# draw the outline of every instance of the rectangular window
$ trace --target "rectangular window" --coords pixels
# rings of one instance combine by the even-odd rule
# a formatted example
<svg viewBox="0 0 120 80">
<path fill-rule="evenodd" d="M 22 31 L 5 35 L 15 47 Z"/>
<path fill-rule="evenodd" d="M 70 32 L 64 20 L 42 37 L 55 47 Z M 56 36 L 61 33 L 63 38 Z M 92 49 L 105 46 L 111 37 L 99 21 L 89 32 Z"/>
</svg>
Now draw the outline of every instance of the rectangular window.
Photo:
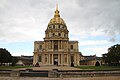
<svg viewBox="0 0 120 80">
<path fill-rule="evenodd" d="M 47 55 L 45 55 L 45 63 L 47 63 Z"/>
<path fill-rule="evenodd" d="M 64 58 L 65 63 L 67 63 L 67 55 L 65 53 Z"/>
<path fill-rule="evenodd" d="M 73 49 L 73 45 L 72 46 L 71 44 L 70 49 Z"/>
<path fill-rule="evenodd" d="M 38 62 L 42 62 L 42 56 L 40 54 L 38 57 Z"/>
</svg>

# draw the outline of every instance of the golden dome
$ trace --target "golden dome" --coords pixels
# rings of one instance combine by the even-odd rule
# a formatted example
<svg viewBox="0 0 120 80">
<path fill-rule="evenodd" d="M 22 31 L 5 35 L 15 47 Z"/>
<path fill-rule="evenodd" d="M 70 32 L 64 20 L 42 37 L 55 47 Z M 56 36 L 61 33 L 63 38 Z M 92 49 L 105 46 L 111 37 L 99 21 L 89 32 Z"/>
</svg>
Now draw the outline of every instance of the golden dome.
<svg viewBox="0 0 120 80">
<path fill-rule="evenodd" d="M 58 5 L 56 8 L 56 10 L 54 16 L 55 17 L 51 19 L 49 23 L 49 25 L 54 24 L 59 24 L 66 25 L 64 21 L 60 16 L 58 9 Z"/>
</svg>

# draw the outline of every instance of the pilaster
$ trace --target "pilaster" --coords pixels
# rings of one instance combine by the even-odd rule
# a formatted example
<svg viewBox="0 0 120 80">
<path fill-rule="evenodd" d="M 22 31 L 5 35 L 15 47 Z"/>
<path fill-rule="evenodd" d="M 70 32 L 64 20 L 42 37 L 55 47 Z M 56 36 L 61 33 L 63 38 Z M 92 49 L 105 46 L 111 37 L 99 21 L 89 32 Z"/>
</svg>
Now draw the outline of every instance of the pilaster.
<svg viewBox="0 0 120 80">
<path fill-rule="evenodd" d="M 52 56 L 52 64 L 54 64 L 53 57 L 53 53 Z"/>
</svg>

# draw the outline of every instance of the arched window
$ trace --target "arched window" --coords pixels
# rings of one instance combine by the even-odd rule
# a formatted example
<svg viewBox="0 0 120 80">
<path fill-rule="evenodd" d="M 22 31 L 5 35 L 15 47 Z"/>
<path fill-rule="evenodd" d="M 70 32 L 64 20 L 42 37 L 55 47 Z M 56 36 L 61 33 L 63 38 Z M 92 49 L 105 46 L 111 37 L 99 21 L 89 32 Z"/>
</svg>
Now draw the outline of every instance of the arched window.
<svg viewBox="0 0 120 80">
<path fill-rule="evenodd" d="M 42 45 L 39 45 L 39 49 L 41 50 L 42 49 Z"/>
</svg>

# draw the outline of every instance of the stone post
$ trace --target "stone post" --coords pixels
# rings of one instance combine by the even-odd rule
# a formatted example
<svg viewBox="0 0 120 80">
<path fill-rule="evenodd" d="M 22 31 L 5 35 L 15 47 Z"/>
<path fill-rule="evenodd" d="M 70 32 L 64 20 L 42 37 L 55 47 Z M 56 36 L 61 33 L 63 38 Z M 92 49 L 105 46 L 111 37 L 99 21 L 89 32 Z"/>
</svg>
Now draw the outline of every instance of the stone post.
<svg viewBox="0 0 120 80">
<path fill-rule="evenodd" d="M 20 76 L 20 72 L 17 70 L 13 70 L 12 72 L 11 70 L 10 76 L 13 77 L 19 77 Z"/>
</svg>

